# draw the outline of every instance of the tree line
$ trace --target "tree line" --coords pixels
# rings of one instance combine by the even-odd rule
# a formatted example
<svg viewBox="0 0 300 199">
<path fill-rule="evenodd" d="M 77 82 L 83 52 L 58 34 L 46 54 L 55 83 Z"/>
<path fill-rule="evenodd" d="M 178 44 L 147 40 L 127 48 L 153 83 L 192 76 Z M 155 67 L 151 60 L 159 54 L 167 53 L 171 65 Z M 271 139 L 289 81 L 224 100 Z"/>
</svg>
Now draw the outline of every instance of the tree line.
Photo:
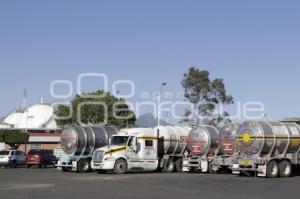
<svg viewBox="0 0 300 199">
<path fill-rule="evenodd" d="M 190 67 L 187 73 L 184 73 L 181 83 L 184 90 L 184 94 L 185 100 L 189 102 L 193 105 L 194 109 L 186 109 L 181 121 L 182 123 L 186 123 L 189 125 L 199 125 L 203 124 L 216 126 L 221 124 L 230 122 L 229 115 L 226 111 L 220 112 L 216 112 L 217 106 L 229 105 L 233 103 L 233 97 L 227 93 L 223 79 L 219 78 L 215 79 L 211 79 L 208 70 L 201 70 L 194 67 Z M 79 119 L 78 116 L 78 107 L 86 101 L 86 105 L 80 107 L 80 122 L 86 124 L 96 124 L 103 123 L 105 114 L 107 117 L 107 125 L 113 125 L 120 128 L 127 127 L 133 127 L 136 120 L 136 117 L 133 111 L 129 109 L 125 99 L 119 98 L 109 93 L 102 90 L 99 90 L 94 92 L 86 93 L 80 96 L 77 94 L 71 102 L 69 106 L 63 105 L 58 106 L 55 112 L 58 118 L 67 118 L 65 119 L 57 119 L 57 123 L 61 126 L 72 124 L 78 124 Z M 103 103 L 107 105 L 107 114 L 103 107 Z"/>
</svg>

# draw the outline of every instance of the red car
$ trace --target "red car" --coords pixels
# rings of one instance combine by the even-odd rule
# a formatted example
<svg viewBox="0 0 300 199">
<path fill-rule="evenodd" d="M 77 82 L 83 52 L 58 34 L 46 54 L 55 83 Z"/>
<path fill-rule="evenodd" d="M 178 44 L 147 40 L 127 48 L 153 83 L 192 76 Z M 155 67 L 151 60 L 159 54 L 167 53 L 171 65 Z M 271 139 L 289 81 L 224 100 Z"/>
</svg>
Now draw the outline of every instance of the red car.
<svg viewBox="0 0 300 199">
<path fill-rule="evenodd" d="M 53 165 L 54 167 L 56 159 L 54 155 L 52 150 L 47 150 L 43 149 L 39 150 L 33 149 L 31 150 L 30 150 L 26 157 L 26 162 L 27 168 L 29 168 L 33 165 L 38 165 L 41 169 L 42 167 L 46 168 L 49 165 Z"/>
</svg>

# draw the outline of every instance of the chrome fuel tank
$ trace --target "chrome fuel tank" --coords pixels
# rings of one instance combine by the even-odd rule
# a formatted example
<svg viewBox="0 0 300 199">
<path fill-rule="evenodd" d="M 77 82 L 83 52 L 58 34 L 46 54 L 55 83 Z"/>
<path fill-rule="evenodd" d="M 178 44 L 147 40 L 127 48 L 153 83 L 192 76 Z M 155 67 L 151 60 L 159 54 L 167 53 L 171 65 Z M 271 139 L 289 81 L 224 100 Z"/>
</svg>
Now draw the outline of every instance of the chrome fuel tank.
<svg viewBox="0 0 300 199">
<path fill-rule="evenodd" d="M 294 123 L 282 122 L 256 121 L 245 121 L 241 126 L 236 137 L 237 139 L 237 146 L 238 150 L 241 154 L 250 155 L 276 155 L 288 153 L 292 153 L 297 152 L 300 147 L 300 126 Z"/>
<path fill-rule="evenodd" d="M 188 136 L 187 147 L 187 149 L 192 156 L 199 156 L 213 154 L 217 153 L 219 149 L 219 130 L 212 126 L 208 126 L 204 125 L 202 126 L 198 126 L 193 128 L 190 132 Z"/>
<path fill-rule="evenodd" d="M 73 125 L 75 126 L 69 126 L 62 130 L 61 139 L 61 143 L 63 151 L 67 154 L 76 155 L 91 155 L 95 149 L 99 148 L 108 144 L 109 139 L 112 135 L 117 134 L 117 129 L 113 127 L 102 126 L 96 127 L 83 126 L 79 126 Z"/>
</svg>

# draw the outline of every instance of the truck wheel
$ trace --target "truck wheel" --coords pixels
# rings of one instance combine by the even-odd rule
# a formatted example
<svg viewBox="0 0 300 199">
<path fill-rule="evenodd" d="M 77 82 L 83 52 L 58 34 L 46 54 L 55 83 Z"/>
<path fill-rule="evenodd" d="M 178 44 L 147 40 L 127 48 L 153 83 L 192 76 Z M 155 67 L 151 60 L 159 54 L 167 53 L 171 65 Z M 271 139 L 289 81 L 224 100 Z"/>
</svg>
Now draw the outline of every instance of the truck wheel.
<svg viewBox="0 0 300 199">
<path fill-rule="evenodd" d="M 88 159 L 81 159 L 78 163 L 78 172 L 81 173 L 85 173 L 90 172 L 90 163 Z"/>
<path fill-rule="evenodd" d="M 125 160 L 121 159 L 120 159 L 116 161 L 114 168 L 114 173 L 117 174 L 122 174 L 126 173 L 127 169 L 127 164 Z"/>
<path fill-rule="evenodd" d="M 183 168 L 183 160 L 180 158 L 175 162 L 176 172 L 182 172 Z"/>
<path fill-rule="evenodd" d="M 165 161 L 163 167 L 163 172 L 166 173 L 173 173 L 175 170 L 175 165 L 172 159 L 169 159 Z"/>
<path fill-rule="evenodd" d="M 279 167 L 278 163 L 274 160 L 273 160 L 269 162 L 266 169 L 266 174 L 268 178 L 277 178 L 279 175 Z"/>
<path fill-rule="evenodd" d="M 279 167 L 280 177 L 285 177 L 283 178 L 291 177 L 292 175 L 292 166 L 290 162 L 286 160 L 284 160 L 279 163 Z"/>
</svg>

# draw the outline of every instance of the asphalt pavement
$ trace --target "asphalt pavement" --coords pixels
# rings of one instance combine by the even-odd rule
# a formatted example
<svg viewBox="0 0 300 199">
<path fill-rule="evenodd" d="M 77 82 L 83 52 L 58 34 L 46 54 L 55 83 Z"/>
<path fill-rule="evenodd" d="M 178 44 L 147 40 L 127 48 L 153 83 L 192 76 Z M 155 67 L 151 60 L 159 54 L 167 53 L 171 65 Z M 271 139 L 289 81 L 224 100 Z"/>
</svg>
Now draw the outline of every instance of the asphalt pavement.
<svg viewBox="0 0 300 199">
<path fill-rule="evenodd" d="M 197 173 L 193 174 L 179 173 L 170 174 L 158 173 L 133 173 L 121 175 L 89 173 L 88 174 L 70 173 L 64 173 L 53 168 L 44 169 L 34 168 L 29 169 L 25 168 L 18 168 L 14 169 L 0 169 L 0 199 L 18 198 L 27 199 L 54 199 L 58 198 L 67 199 L 87 199 L 91 198 L 108 199 L 132 199 L 136 198 L 143 199 L 158 199 L 162 198 L 169 199 L 229 199 L 251 199 L 268 199 L 299 198 L 300 194 L 300 176 L 289 178 L 270 179 L 250 177 L 241 177 L 228 174 L 201 174 Z"/>
</svg>

